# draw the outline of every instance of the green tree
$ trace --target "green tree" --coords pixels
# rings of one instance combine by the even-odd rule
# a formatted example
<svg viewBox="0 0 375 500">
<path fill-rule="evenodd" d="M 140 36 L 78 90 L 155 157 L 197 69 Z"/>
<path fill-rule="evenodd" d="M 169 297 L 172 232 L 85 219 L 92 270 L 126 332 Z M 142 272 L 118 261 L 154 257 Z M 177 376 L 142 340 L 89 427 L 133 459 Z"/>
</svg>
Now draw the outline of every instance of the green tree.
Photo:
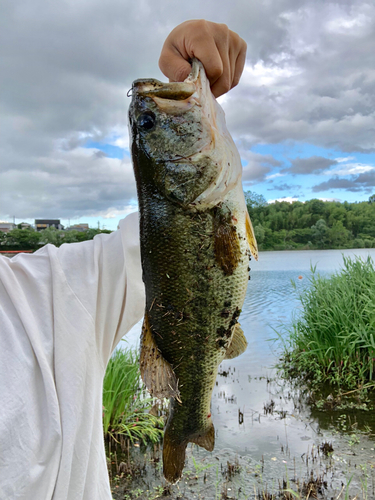
<svg viewBox="0 0 375 500">
<path fill-rule="evenodd" d="M 247 206 L 251 208 L 254 208 L 263 207 L 267 206 L 267 202 L 264 196 L 256 193 L 252 191 L 248 191 L 244 193 Z"/>
<path fill-rule="evenodd" d="M 35 249 L 39 247 L 40 243 L 40 234 L 32 228 L 19 229 L 18 227 L 6 233 L 5 232 L 4 244 L 9 247 L 16 249 L 25 250 Z"/>
<path fill-rule="evenodd" d="M 258 225 L 254 227 L 254 231 L 257 242 L 260 246 L 262 244 L 265 238 L 265 230 L 261 224 L 258 224 Z"/>
<path fill-rule="evenodd" d="M 319 248 L 323 248 L 328 240 L 329 234 L 329 229 L 324 219 L 319 219 L 316 224 L 311 227 L 313 241 L 316 243 Z"/>
<path fill-rule="evenodd" d="M 348 246 L 349 241 L 352 240 L 352 235 L 350 231 L 345 228 L 341 220 L 334 222 L 333 227 L 329 230 L 329 234 L 328 236 L 332 246 L 337 247 L 344 247 Z"/>
<path fill-rule="evenodd" d="M 52 244 L 56 246 L 60 246 L 63 242 L 63 238 L 64 232 L 55 228 L 56 227 L 52 226 L 40 231 L 41 238 L 41 242 L 44 244 L 48 244 L 48 243 Z"/>
</svg>

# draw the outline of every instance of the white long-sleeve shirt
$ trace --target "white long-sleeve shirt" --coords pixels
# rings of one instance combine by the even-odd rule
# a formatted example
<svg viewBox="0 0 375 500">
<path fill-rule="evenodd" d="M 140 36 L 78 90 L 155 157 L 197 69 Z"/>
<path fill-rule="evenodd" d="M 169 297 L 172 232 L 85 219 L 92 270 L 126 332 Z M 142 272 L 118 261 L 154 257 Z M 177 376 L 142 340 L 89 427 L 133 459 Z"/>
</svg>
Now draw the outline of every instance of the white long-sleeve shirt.
<svg viewBox="0 0 375 500">
<path fill-rule="evenodd" d="M 64 244 L 59 249 L 49 244 L 33 254 L 20 254 L 12 259 L 0 257 L 0 500 L 111 500 L 102 430 L 102 383 L 107 363 L 118 341 L 142 317 L 144 310 L 144 287 L 142 282 L 139 249 L 138 215 L 132 214 L 120 222 L 120 229 L 108 235 L 102 234 L 89 241 L 73 244 Z"/>
</svg>

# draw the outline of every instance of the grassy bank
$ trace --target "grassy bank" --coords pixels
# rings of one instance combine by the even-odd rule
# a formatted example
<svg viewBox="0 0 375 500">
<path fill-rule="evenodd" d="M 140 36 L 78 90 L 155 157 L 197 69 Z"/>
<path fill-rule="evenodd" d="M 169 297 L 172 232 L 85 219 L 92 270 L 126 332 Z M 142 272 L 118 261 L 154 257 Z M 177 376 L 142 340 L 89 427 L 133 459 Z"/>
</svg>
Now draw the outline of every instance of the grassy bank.
<svg viewBox="0 0 375 500">
<path fill-rule="evenodd" d="M 126 349 L 118 349 L 111 358 L 107 367 L 103 387 L 103 426 L 104 434 L 107 440 L 111 439 L 117 442 L 128 441 L 133 444 L 136 440 L 145 443 L 159 441 L 163 434 L 163 419 L 153 414 L 151 410 L 153 406 L 153 398 L 147 397 L 142 387 L 140 376 L 138 355 L 134 350 Z"/>
<path fill-rule="evenodd" d="M 308 289 L 300 294 L 299 298 L 302 306 L 302 311 L 283 332 L 278 332 L 284 346 L 281 368 L 287 376 L 302 379 L 313 389 L 321 388 L 327 383 L 340 393 L 374 387 L 375 349 L 375 274 L 374 263 L 370 257 L 365 261 L 358 259 L 344 258 L 344 265 L 341 270 L 328 278 L 320 276 L 314 268 Z"/>
</svg>

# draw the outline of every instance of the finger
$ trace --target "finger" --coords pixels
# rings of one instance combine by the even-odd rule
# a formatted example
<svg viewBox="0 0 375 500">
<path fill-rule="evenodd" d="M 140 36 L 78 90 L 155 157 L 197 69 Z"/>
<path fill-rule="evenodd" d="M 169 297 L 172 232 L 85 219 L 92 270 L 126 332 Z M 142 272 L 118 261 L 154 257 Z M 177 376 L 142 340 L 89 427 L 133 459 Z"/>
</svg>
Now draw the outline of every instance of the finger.
<svg viewBox="0 0 375 500">
<path fill-rule="evenodd" d="M 221 75 L 211 86 L 211 90 L 213 94 L 216 98 L 222 95 L 230 90 L 232 86 L 232 73 L 229 56 L 225 55 L 222 57 L 223 63 L 223 71 Z"/>
<path fill-rule="evenodd" d="M 215 97 L 222 95 L 231 89 L 234 75 L 234 70 L 235 64 L 231 42 L 231 32 L 224 24 L 225 31 L 220 35 L 222 36 L 215 38 L 218 55 L 222 64 L 222 71 L 219 77 L 215 81 L 211 82 L 211 90 Z"/>
<path fill-rule="evenodd" d="M 176 27 L 168 36 L 163 46 L 159 62 L 159 66 L 163 73 L 171 79 L 180 80 L 187 76 L 188 67 L 187 62 L 194 57 L 200 60 L 205 68 L 206 73 L 211 85 L 222 75 L 223 67 L 221 55 L 217 50 L 216 40 L 222 38 L 226 40 L 228 29 L 225 25 L 221 25 L 203 20 L 194 20 L 192 21 L 187 21 Z"/>
<path fill-rule="evenodd" d="M 211 86 L 222 76 L 224 64 L 221 52 L 214 38 L 208 33 L 203 32 L 193 40 L 189 41 L 188 45 L 186 48 L 188 53 L 191 58 L 195 57 L 202 63 Z"/>
<path fill-rule="evenodd" d="M 187 59 L 183 57 L 179 51 L 173 46 L 169 46 L 165 44 L 162 51 L 159 61 L 159 67 L 165 76 L 171 81 L 180 82 L 185 80 L 189 74 L 191 70 L 191 66 Z"/>
<path fill-rule="evenodd" d="M 246 55 L 246 44 L 236 33 L 231 31 L 225 24 L 218 24 L 203 20 L 185 21 L 173 30 L 168 37 L 163 47 L 159 62 L 160 69 L 171 81 L 183 81 L 188 75 L 191 69 L 190 64 L 191 59 L 195 57 L 201 61 L 204 67 L 213 92 L 216 98 L 237 85 L 244 67 Z"/>
<path fill-rule="evenodd" d="M 217 46 L 213 40 L 208 40 L 205 45 L 197 45 L 196 49 L 192 52 L 192 56 L 198 59 L 202 63 L 205 70 L 206 75 L 212 87 L 223 75 L 224 66 L 223 61 Z"/>
<path fill-rule="evenodd" d="M 214 84 L 211 89 L 216 98 L 227 92 L 238 84 L 243 71 L 246 59 L 246 54 L 247 44 L 235 33 L 229 30 L 229 38 L 228 43 L 218 42 L 218 49 L 221 55 L 223 62 L 223 73 L 220 78 Z"/>
<path fill-rule="evenodd" d="M 240 50 L 237 56 L 236 61 L 234 67 L 232 83 L 232 88 L 238 85 L 244 69 L 246 60 L 246 53 L 247 47 L 246 43 L 242 40 L 241 39 L 242 42 Z"/>
</svg>

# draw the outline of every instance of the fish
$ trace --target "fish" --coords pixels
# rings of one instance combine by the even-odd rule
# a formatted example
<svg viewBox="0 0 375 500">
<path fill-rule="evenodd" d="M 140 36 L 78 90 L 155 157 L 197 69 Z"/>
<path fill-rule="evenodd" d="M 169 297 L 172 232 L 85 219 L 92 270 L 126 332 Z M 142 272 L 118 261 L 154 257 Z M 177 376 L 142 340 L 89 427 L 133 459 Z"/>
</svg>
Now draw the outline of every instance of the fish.
<svg viewBox="0 0 375 500">
<path fill-rule="evenodd" d="M 187 443 L 194 443 L 210 451 L 214 450 L 215 434 L 210 407 L 212 393 L 220 363 L 225 359 L 231 359 L 246 351 L 247 341 L 238 321 L 248 285 L 250 256 L 258 259 L 257 243 L 247 209 L 241 182 L 242 166 L 238 151 L 226 127 L 224 112 L 213 95 L 202 63 L 194 58 L 191 72 L 184 82 L 164 83 L 152 78 L 133 81 L 129 118 L 131 153 L 138 194 L 141 258 L 146 301 L 140 346 L 140 372 L 143 380 L 152 397 L 170 399 L 169 412 L 163 438 L 163 474 L 168 483 L 176 483 L 183 474 Z"/>
</svg>

